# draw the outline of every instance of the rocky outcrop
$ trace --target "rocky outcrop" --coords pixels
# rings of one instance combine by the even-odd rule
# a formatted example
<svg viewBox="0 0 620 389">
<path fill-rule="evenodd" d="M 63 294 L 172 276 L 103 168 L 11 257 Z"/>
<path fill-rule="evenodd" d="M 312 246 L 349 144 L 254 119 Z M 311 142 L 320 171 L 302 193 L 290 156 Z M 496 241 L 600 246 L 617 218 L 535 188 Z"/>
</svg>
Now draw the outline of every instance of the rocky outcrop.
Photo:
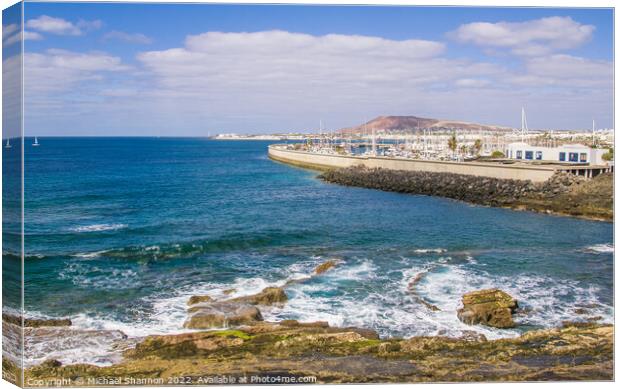
<svg viewBox="0 0 620 389">
<path fill-rule="evenodd" d="M 498 289 L 487 289 L 466 293 L 462 298 L 463 307 L 457 311 L 458 318 L 463 322 L 470 325 L 479 324 L 499 328 L 510 328 L 515 326 L 512 316 L 518 306 L 517 301 L 506 293 Z"/>
<path fill-rule="evenodd" d="M 184 324 L 185 328 L 197 329 L 220 328 L 231 326 L 237 326 L 263 320 L 261 312 L 254 305 L 225 301 L 223 302 L 213 302 L 201 303 L 191 306 L 188 310 L 189 317 Z"/>
<path fill-rule="evenodd" d="M 314 274 L 319 275 L 324 273 L 337 265 L 337 262 L 334 260 L 329 260 L 317 266 L 314 270 Z"/>
<path fill-rule="evenodd" d="M 263 320 L 262 314 L 256 305 L 270 306 L 285 303 L 288 298 L 283 288 L 277 287 L 267 287 L 257 294 L 238 297 L 222 301 L 216 301 L 209 296 L 192 296 L 188 302 L 189 307 L 188 312 L 189 316 L 184 325 L 187 328 L 198 329 L 219 328 L 233 326 L 247 325 Z"/>
<path fill-rule="evenodd" d="M 256 305 L 269 305 L 280 304 L 284 303 L 288 301 L 288 297 L 285 292 L 283 288 L 277 287 L 267 287 L 260 292 L 254 295 L 244 296 L 239 297 L 228 300 L 225 301 L 235 303 L 240 303 Z"/>
<path fill-rule="evenodd" d="M 211 297 L 207 295 L 195 295 L 190 297 L 187 304 L 190 306 L 193 305 L 200 303 L 207 302 L 211 302 L 215 300 Z"/>
<path fill-rule="evenodd" d="M 529 181 L 500 179 L 447 173 L 423 172 L 393 170 L 377 168 L 372 169 L 361 167 L 356 167 L 328 170 L 318 177 L 330 183 L 405 193 L 444 197 L 481 205 L 504 207 L 516 209 L 575 216 L 600 220 L 613 220 L 613 174 L 602 174 L 589 181 L 569 173 L 559 172 L 543 183 L 533 183 Z"/>
<path fill-rule="evenodd" d="M 25 374 L 27 380 L 104 377 L 109 379 L 131 377 L 162 379 L 166 382 L 169 378 L 182 377 L 188 382 L 199 385 L 201 378 L 217 375 L 236 378 L 277 376 L 286 378 L 313 376 L 318 383 L 423 382 L 613 380 L 613 326 L 570 327 L 529 332 L 517 338 L 486 341 L 482 338 L 457 339 L 439 336 L 383 340 L 366 336 L 358 329 L 302 325 L 291 327 L 275 323 L 262 322 L 239 330 L 207 331 L 186 334 L 149 337 L 125 354 L 125 359 L 120 363 L 110 366 L 44 364 L 28 369 Z"/>
<path fill-rule="evenodd" d="M 72 326 L 72 323 L 70 319 L 50 319 L 28 318 L 24 318 L 24 327 L 34 327 L 32 328 L 45 327 Z M 6 314 L 2 314 L 2 318 L 3 322 L 8 323 L 19 326 L 23 325 L 21 316 Z"/>
</svg>

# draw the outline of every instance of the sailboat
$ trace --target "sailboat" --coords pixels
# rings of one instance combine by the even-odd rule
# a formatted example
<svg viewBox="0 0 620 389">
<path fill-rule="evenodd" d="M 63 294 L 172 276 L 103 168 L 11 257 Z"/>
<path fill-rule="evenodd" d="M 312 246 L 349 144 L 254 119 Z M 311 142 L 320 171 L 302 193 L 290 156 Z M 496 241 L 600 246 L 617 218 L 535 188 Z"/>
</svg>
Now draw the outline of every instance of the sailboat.
<svg viewBox="0 0 620 389">
<path fill-rule="evenodd" d="M 10 143 L 10 139 L 8 137 L 6 143 L 5 148 L 7 148 L 7 149 L 12 147 Z"/>
<path fill-rule="evenodd" d="M 34 144 L 33 142 L 32 146 L 36 146 L 35 147 L 40 145 L 38 142 L 38 140 L 36 136 L 35 135 Z"/>
</svg>

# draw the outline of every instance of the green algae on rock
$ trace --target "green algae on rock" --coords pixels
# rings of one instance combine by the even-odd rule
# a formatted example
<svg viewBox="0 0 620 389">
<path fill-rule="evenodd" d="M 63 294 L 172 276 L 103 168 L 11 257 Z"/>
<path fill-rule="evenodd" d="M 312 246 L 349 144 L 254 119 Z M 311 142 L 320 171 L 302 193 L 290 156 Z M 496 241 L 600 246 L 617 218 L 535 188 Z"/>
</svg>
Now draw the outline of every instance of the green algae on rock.
<svg viewBox="0 0 620 389">
<path fill-rule="evenodd" d="M 408 339 L 371 339 L 360 329 L 313 326 L 292 326 L 263 322 L 235 330 L 198 332 L 189 334 L 156 336 L 148 337 L 133 350 L 126 352 L 123 362 L 107 367 L 99 367 L 85 364 L 62 366 L 43 364 L 26 370 L 26 378 L 37 380 L 49 378 L 79 378 L 83 380 L 99 377 L 109 378 L 131 376 L 166 379 L 182 376 L 187 378 L 189 384 L 200 384 L 200 377 L 216 375 L 240 377 L 272 375 L 292 377 L 313 376 L 320 383 L 389 382 L 534 381 L 559 380 L 611 380 L 613 376 L 613 326 L 592 324 L 588 327 L 571 327 L 527 332 L 519 338 L 487 341 L 457 339 L 439 336 L 415 337 Z"/>
</svg>

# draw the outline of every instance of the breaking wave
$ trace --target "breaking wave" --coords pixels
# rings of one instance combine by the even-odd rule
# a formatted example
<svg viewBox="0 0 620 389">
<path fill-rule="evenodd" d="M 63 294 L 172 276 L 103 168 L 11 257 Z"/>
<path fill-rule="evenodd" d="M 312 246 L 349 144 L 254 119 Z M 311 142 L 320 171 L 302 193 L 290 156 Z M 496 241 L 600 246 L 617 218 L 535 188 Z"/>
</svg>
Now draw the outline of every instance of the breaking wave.
<svg viewBox="0 0 620 389">
<path fill-rule="evenodd" d="M 112 231 L 127 228 L 127 224 L 91 224 L 93 225 L 80 226 L 74 227 L 69 230 L 79 233 L 89 232 L 93 232 Z"/>
<path fill-rule="evenodd" d="M 614 253 L 614 245 L 612 244 L 609 243 L 605 244 L 598 244 L 586 247 L 585 251 L 597 253 Z"/>
</svg>

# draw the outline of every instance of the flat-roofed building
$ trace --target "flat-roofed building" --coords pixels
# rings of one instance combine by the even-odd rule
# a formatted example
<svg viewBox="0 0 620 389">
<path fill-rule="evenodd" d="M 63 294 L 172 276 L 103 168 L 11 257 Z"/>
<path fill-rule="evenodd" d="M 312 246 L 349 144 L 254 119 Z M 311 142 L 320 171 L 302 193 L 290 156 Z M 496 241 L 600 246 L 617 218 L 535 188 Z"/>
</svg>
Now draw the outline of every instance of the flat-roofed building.
<svg viewBox="0 0 620 389">
<path fill-rule="evenodd" d="M 506 156 L 511 159 L 529 161 L 540 161 L 560 163 L 573 164 L 607 165 L 607 161 L 603 160 L 602 156 L 610 150 L 606 149 L 599 149 L 580 144 L 567 144 L 556 147 L 552 147 L 532 146 L 523 142 L 516 142 L 508 144 L 506 152 Z"/>
</svg>

